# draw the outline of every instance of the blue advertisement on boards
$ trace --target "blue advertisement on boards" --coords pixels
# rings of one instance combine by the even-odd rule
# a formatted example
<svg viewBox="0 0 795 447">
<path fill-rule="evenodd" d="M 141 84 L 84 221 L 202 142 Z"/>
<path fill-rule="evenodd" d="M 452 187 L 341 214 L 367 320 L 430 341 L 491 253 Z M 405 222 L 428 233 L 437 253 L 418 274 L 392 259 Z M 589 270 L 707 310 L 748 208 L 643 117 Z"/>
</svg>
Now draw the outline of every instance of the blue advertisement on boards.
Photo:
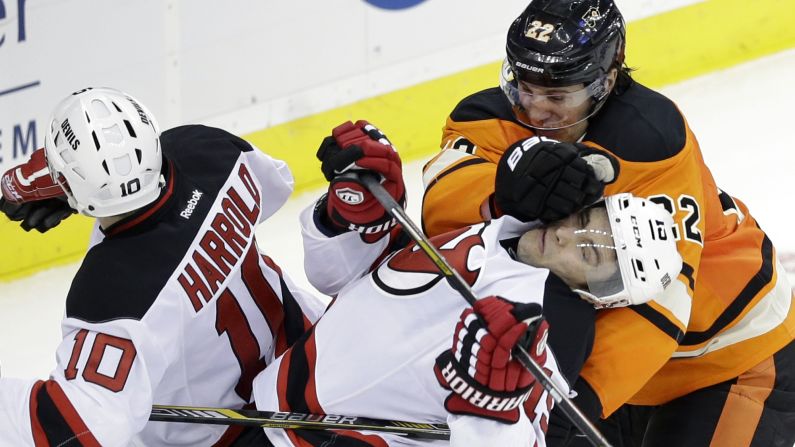
<svg viewBox="0 0 795 447">
<path fill-rule="evenodd" d="M 369 4 L 382 9 L 394 10 L 405 9 L 412 7 L 424 2 L 426 0 L 364 0 Z"/>
<path fill-rule="evenodd" d="M 25 157 L 37 147 L 36 119 L 26 119 L 12 114 L 0 123 L 0 164 L 9 164 L 14 160 Z M 26 17 L 26 0 L 0 0 L 0 52 L 0 61 L 3 56 L 3 49 L 16 45 L 24 45 L 28 39 Z M 0 81 L 0 105 L 6 96 L 14 95 L 39 86 L 41 81 L 37 79 L 14 80 L 4 77 L 4 81 Z"/>
</svg>

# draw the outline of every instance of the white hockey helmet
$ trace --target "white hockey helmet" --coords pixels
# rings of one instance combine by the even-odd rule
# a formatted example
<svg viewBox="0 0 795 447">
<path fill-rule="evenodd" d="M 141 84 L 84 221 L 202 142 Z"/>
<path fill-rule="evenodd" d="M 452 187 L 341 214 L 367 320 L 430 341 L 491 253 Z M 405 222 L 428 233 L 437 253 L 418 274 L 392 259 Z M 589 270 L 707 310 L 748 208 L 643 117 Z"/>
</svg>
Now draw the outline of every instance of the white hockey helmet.
<svg viewBox="0 0 795 447">
<path fill-rule="evenodd" d="M 656 298 L 676 279 L 681 270 L 683 263 L 681 256 L 677 250 L 673 219 L 670 213 L 662 206 L 644 198 L 636 197 L 628 192 L 605 197 L 605 205 L 610 225 L 617 259 L 618 269 L 607 281 L 603 279 L 588 281 L 588 291 L 580 290 L 575 291 L 598 308 L 614 307 L 641 304 Z"/>
<path fill-rule="evenodd" d="M 159 128 L 153 116 L 146 107 L 126 93 L 110 88 L 88 88 L 74 93 L 60 102 L 53 112 L 45 138 L 46 157 L 54 180 L 59 183 L 66 193 L 70 206 L 82 214 L 94 217 L 105 217 L 123 214 L 143 207 L 157 199 L 165 182 L 161 176 L 162 156 L 159 138 Z"/>
</svg>

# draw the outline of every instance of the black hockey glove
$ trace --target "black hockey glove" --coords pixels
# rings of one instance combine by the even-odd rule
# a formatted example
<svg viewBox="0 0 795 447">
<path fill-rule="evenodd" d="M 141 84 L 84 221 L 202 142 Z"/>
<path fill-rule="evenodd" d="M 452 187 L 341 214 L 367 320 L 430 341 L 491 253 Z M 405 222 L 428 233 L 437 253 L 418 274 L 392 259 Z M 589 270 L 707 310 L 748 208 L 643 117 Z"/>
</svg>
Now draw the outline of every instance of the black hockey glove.
<svg viewBox="0 0 795 447">
<path fill-rule="evenodd" d="M 76 212 L 69 206 L 65 198 L 53 198 L 17 204 L 8 201 L 4 198 L 0 197 L 0 209 L 11 221 L 21 221 L 20 225 L 26 232 L 34 228 L 42 234 L 58 225 L 63 220 Z"/>
<path fill-rule="evenodd" d="M 556 221 L 574 213 L 593 203 L 602 196 L 605 183 L 613 182 L 618 172 L 618 163 L 609 155 L 594 151 L 582 144 L 559 142 L 541 137 L 532 137 L 515 143 L 506 150 L 498 164 L 496 176 L 494 199 L 499 211 L 525 221 L 540 219 L 544 222 Z"/>
</svg>

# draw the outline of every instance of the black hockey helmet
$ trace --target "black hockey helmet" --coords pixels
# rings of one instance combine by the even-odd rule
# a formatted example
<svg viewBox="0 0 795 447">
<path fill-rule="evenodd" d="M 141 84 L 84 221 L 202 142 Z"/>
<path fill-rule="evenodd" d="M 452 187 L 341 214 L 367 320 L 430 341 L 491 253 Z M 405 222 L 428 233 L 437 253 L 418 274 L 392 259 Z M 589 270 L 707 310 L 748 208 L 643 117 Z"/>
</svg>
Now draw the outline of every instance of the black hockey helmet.
<svg viewBox="0 0 795 447">
<path fill-rule="evenodd" d="M 553 130 L 566 128 L 585 121 L 595 114 L 607 100 L 610 89 L 608 74 L 613 67 L 621 71 L 624 57 L 625 27 L 623 18 L 612 0 L 532 0 L 526 9 L 512 24 L 508 33 L 506 48 L 507 55 L 501 71 L 500 86 L 511 104 L 517 119 L 524 124 L 537 130 Z M 571 86 L 585 84 L 581 90 L 571 90 Z M 520 81 L 531 85 L 521 85 Z"/>
<path fill-rule="evenodd" d="M 625 22 L 613 0 L 532 0 L 526 9 L 513 23 L 508 32 L 506 49 L 508 62 L 515 78 L 535 84 L 546 86 L 564 86 L 582 83 L 588 84 L 608 73 L 611 68 L 619 68 L 623 64 L 625 41 Z"/>
</svg>

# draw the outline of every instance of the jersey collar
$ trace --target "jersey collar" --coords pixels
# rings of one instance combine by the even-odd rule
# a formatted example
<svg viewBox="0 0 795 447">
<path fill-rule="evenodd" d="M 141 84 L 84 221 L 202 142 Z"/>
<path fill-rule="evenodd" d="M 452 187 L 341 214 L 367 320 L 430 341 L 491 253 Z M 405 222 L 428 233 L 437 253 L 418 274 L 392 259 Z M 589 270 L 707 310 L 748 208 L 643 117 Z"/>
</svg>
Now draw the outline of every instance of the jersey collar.
<svg viewBox="0 0 795 447">
<path fill-rule="evenodd" d="M 166 186 L 161 193 L 159 198 L 151 204 L 136 211 L 132 214 L 124 218 L 105 229 L 99 228 L 107 238 L 118 235 L 140 225 L 164 207 L 173 195 L 176 181 L 174 164 L 171 161 L 166 159 L 168 168 L 164 173 L 166 176 Z"/>
</svg>

